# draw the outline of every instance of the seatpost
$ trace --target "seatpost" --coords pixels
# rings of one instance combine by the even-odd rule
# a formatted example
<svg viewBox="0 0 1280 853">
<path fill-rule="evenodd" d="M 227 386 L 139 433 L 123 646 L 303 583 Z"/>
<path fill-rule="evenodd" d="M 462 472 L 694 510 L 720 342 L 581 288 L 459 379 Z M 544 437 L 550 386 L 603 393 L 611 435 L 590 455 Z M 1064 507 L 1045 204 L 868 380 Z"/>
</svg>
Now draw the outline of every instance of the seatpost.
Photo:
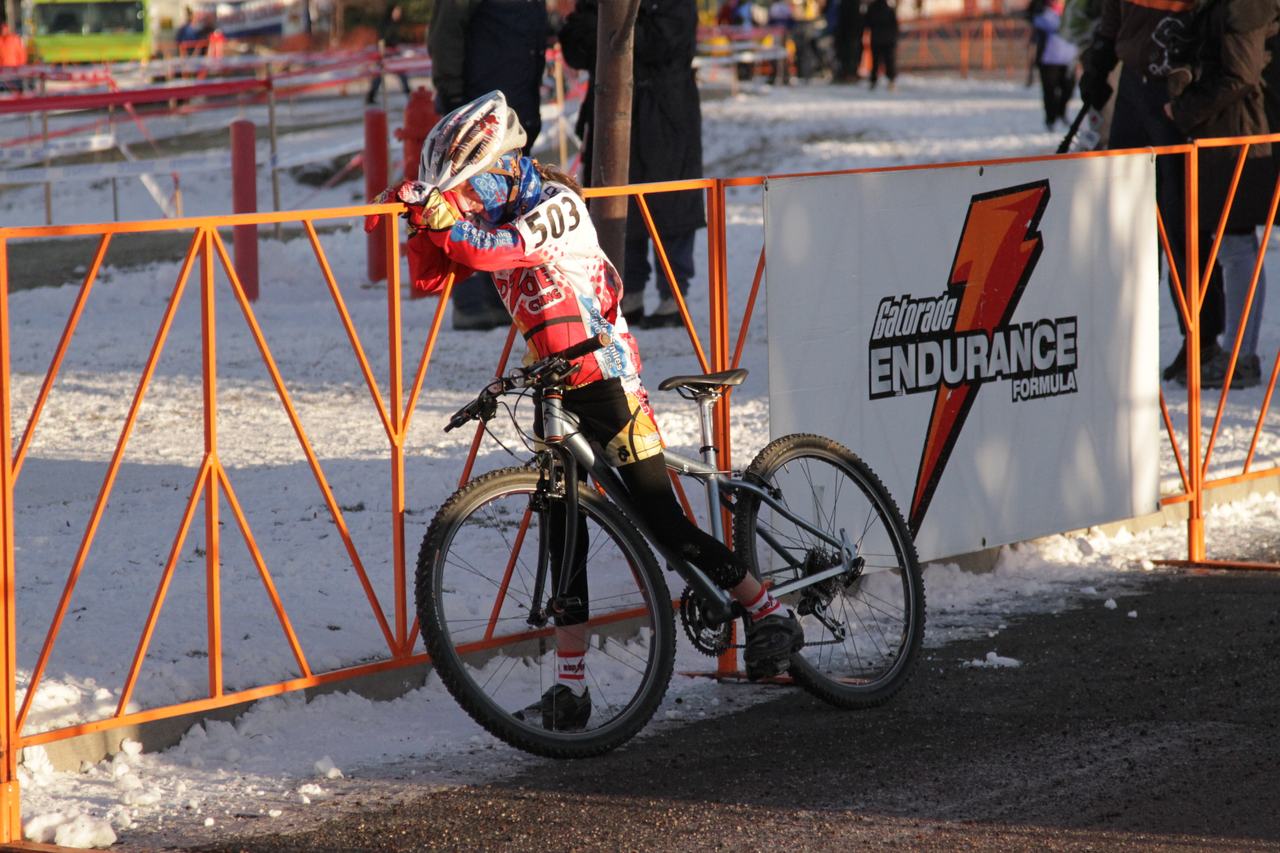
<svg viewBox="0 0 1280 853">
<path fill-rule="evenodd" d="M 716 457 L 712 427 L 713 409 L 720 395 L 717 391 L 700 396 L 698 400 L 701 436 L 701 455 L 704 462 L 708 467 L 716 467 Z M 720 510 L 720 493 L 718 479 L 710 476 L 706 482 L 709 521 L 714 537 L 723 543 L 725 540 Z"/>
</svg>

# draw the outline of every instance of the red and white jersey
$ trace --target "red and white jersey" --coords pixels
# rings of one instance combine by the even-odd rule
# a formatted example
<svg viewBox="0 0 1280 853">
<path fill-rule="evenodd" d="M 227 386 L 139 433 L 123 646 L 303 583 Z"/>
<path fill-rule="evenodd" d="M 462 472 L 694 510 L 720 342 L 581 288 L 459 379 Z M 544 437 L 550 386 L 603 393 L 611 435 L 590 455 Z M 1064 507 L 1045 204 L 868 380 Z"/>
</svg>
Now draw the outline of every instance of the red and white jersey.
<svg viewBox="0 0 1280 853">
<path fill-rule="evenodd" d="M 538 203 L 510 222 L 494 227 L 476 215 L 460 220 L 448 231 L 430 233 L 430 237 L 450 259 L 466 267 L 490 272 L 502 299 L 535 358 L 548 356 L 603 332 L 611 335 L 612 344 L 578 360 L 579 372 L 572 378 L 575 386 L 615 377 L 622 379 L 625 389 L 641 393 L 639 378 L 641 364 L 637 345 L 620 310 L 623 293 L 622 279 L 601 249 L 584 200 L 569 188 L 557 183 L 545 182 Z"/>
</svg>

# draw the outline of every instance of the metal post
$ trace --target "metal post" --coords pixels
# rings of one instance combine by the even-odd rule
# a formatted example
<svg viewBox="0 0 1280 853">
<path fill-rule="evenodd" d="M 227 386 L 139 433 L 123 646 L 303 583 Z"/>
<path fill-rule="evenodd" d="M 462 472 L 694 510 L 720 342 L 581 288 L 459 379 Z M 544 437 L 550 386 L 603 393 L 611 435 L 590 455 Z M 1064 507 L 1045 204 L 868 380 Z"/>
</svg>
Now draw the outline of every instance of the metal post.
<svg viewBox="0 0 1280 853">
<path fill-rule="evenodd" d="M 276 109 L 276 99 L 274 88 L 272 67 L 268 63 L 266 80 L 267 84 L 270 158 L 270 171 L 273 205 L 273 211 L 279 212 L 281 208 L 279 179 L 278 172 L 278 139 Z M 275 223 L 275 237 L 278 242 L 281 238 L 282 223 Z"/>
<path fill-rule="evenodd" d="M 117 176 L 113 175 L 111 180 L 113 215 L 113 221 L 118 223 L 119 219 L 118 184 Z M 115 109 L 114 105 L 110 105 L 108 109 L 109 121 L 109 131 L 111 135 L 113 146 L 116 141 L 115 119 L 114 115 Z"/>
<path fill-rule="evenodd" d="M 710 317 L 710 363 L 712 373 L 729 368 L 729 336 L 726 233 L 725 228 L 725 187 L 722 179 L 716 179 L 712 188 L 707 191 L 708 282 Z M 729 470 L 732 465 L 732 454 L 729 412 L 730 398 L 727 394 L 717 402 L 714 414 L 713 433 L 717 450 L 717 466 L 722 470 Z M 731 649 L 719 657 L 717 667 L 719 674 L 726 675 L 737 671 L 737 651 Z M 734 547 L 731 538 L 732 520 L 724 510 L 722 521 L 727 546 Z M 737 629 L 735 622 L 733 629 L 735 636 Z"/>
<path fill-rule="evenodd" d="M 386 272 L 388 304 L 389 380 L 390 421 L 394 435 L 391 450 L 391 497 L 395 602 L 395 636 L 400 655 L 409 655 L 405 531 L 404 519 L 405 503 L 405 414 L 404 410 L 399 259 L 399 234 L 395 215 L 387 214 L 382 217 L 384 225 L 384 265 Z"/>
<path fill-rule="evenodd" d="M 230 129 L 231 135 L 233 214 L 257 213 L 256 169 L 256 133 L 254 124 L 246 119 L 232 122 Z M 259 293 L 258 225 L 234 225 L 233 234 L 234 264 L 244 290 L 250 301 L 256 301 Z"/>
<path fill-rule="evenodd" d="M 379 86 L 381 107 L 384 113 L 389 114 L 389 98 L 388 93 L 389 87 L 385 78 L 385 44 L 381 40 L 378 45 L 379 57 L 378 55 L 377 71 L 379 78 Z"/>
<path fill-rule="evenodd" d="M 1188 471 L 1191 496 L 1188 521 L 1188 559 L 1196 562 L 1205 560 L 1203 485 L 1204 475 L 1201 458 L 1201 386 L 1199 333 L 1201 325 L 1200 277 L 1198 247 L 1198 148 L 1194 145 L 1184 157 L 1185 169 L 1185 270 L 1183 278 L 1189 316 L 1186 333 L 1186 357 L 1188 408 Z"/>
<path fill-rule="evenodd" d="M 15 571 L 12 446 L 10 386 L 10 345 L 8 303 L 7 241 L 0 236 L 0 446 L 3 450 L 0 454 L 0 617 L 3 633 L 3 648 L 0 652 L 0 666 L 3 670 L 0 702 L 3 706 L 0 734 L 0 843 L 21 841 L 20 789 L 17 774 L 17 742 Z"/>
<path fill-rule="evenodd" d="M 371 108 L 365 111 L 365 132 L 364 161 L 366 198 L 372 199 L 388 185 L 387 138 L 387 119 L 385 111 Z M 371 282 L 380 281 L 387 277 L 385 244 L 386 238 L 386 221 L 384 217 L 367 237 L 367 274 Z"/>
<path fill-rule="evenodd" d="M 212 229 L 202 229 L 202 246 L 200 252 L 201 278 L 202 362 L 205 446 L 205 457 L 210 461 L 205 488 L 205 542 L 209 696 L 215 699 L 223 694 L 220 590 L 219 517 L 220 490 L 218 472 L 220 468 L 217 445 L 216 332 L 214 286 L 215 281 L 213 235 Z"/>
<path fill-rule="evenodd" d="M 48 109 L 41 110 L 42 142 L 44 149 L 44 157 L 43 161 L 46 171 L 50 168 L 51 163 L 49 153 L 48 118 Z M 52 192 L 51 183 L 46 181 L 44 185 L 45 225 L 52 225 Z M 40 79 L 40 94 L 43 98 L 47 93 L 47 79 L 42 71 Z"/>
</svg>

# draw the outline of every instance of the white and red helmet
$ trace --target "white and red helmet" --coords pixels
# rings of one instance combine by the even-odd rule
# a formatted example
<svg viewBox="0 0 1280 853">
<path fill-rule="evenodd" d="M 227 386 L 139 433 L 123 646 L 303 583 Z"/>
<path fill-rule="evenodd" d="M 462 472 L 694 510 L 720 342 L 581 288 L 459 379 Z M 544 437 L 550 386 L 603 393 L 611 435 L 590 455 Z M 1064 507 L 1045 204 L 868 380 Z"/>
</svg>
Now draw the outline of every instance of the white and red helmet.
<svg viewBox="0 0 1280 853">
<path fill-rule="evenodd" d="M 422 150 L 418 177 L 420 182 L 446 192 L 490 167 L 504 154 L 524 147 L 527 138 L 515 112 L 509 108 L 502 92 L 495 90 L 456 109 L 444 116 L 429 133 Z"/>
</svg>

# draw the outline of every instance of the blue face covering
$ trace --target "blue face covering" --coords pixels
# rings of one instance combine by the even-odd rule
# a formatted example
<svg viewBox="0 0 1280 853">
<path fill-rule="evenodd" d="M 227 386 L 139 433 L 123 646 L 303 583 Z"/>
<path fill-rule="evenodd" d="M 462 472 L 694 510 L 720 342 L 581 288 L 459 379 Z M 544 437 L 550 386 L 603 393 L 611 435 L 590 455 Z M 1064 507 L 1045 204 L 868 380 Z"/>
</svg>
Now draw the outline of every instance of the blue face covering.
<svg viewBox="0 0 1280 853">
<path fill-rule="evenodd" d="M 468 179 L 469 187 L 483 205 L 482 216 L 489 225 L 494 226 L 504 224 L 532 209 L 541 198 L 542 180 L 530 158 L 508 154 L 499 159 L 490 170 Z"/>
</svg>

